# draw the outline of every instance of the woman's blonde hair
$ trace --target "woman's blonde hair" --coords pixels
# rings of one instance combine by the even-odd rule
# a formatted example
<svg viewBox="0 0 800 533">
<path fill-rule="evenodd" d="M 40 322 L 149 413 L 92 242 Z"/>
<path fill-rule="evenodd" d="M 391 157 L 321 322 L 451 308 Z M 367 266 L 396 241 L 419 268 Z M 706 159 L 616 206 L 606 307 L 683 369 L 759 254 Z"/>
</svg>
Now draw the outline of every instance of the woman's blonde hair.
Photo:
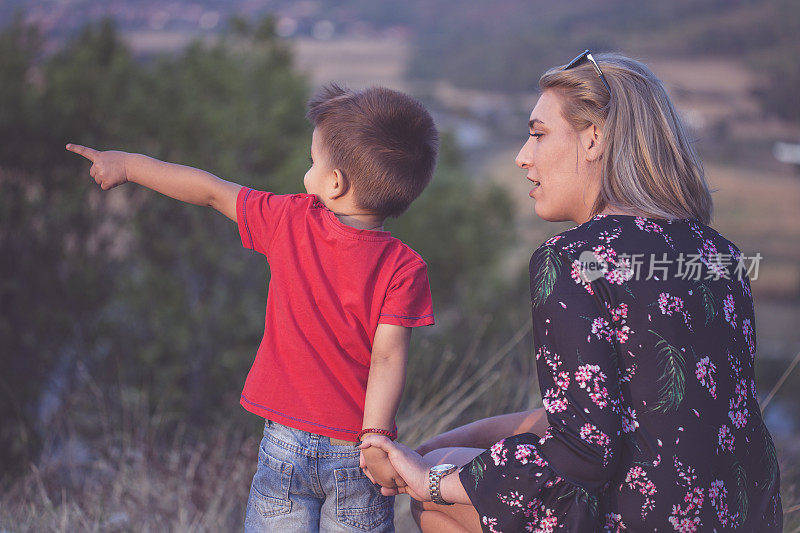
<svg viewBox="0 0 800 533">
<path fill-rule="evenodd" d="M 594 124 L 602 130 L 604 141 L 601 190 L 593 209 L 594 215 L 609 206 L 626 211 L 638 212 L 650 217 L 671 219 L 692 218 L 708 224 L 711 218 L 713 205 L 700 160 L 687 134 L 683 123 L 666 93 L 662 83 L 647 66 L 640 62 L 618 54 L 593 54 L 611 88 L 611 96 L 590 62 L 565 70 L 558 66 L 546 72 L 539 80 L 540 89 L 556 91 L 562 98 L 562 115 L 578 132 Z"/>
</svg>

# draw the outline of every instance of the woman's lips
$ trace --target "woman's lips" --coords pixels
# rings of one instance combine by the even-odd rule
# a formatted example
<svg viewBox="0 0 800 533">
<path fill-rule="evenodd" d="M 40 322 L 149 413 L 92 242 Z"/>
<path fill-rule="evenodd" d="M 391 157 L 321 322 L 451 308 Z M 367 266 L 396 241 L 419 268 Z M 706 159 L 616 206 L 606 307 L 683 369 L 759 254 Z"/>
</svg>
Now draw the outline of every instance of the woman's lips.
<svg viewBox="0 0 800 533">
<path fill-rule="evenodd" d="M 533 198 L 535 193 L 541 185 L 539 181 L 531 179 L 529 180 L 534 184 L 534 188 L 530 191 L 529 196 Z"/>
</svg>

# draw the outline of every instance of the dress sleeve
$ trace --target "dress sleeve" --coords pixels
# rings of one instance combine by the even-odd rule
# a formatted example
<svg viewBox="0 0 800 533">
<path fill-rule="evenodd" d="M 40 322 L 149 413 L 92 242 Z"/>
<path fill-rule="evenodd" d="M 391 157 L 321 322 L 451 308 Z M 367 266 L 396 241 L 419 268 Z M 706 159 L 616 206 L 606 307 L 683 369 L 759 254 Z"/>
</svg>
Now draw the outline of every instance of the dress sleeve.
<svg viewBox="0 0 800 533">
<path fill-rule="evenodd" d="M 571 531 L 591 531 L 597 528 L 597 494 L 613 474 L 620 453 L 622 424 L 615 345 L 622 311 L 605 302 L 610 293 L 605 288 L 603 278 L 590 282 L 580 275 L 580 270 L 567 255 L 555 246 L 545 244 L 534 253 L 530 265 L 534 345 L 540 389 L 550 428 L 541 437 L 530 433 L 515 435 L 497 443 L 464 467 L 460 474 L 463 485 L 480 516 L 485 531 L 516 531 L 559 526 Z"/>
<path fill-rule="evenodd" d="M 425 326 L 434 324 L 431 294 L 426 265 L 423 261 L 419 261 L 401 271 L 396 275 L 388 289 L 380 314 L 378 323 L 391 324 L 407 327 Z"/>
<path fill-rule="evenodd" d="M 267 256 L 272 238 L 282 218 L 292 199 L 292 195 L 278 195 L 268 192 L 259 191 L 242 186 L 237 197 L 237 222 L 243 246 L 263 254 Z"/>
</svg>

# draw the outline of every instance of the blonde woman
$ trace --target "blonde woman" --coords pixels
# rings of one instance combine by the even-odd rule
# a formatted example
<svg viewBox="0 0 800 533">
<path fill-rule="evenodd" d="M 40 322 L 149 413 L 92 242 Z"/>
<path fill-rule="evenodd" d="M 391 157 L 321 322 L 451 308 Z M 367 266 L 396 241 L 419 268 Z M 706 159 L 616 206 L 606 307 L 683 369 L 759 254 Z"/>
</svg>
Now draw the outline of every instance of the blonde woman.
<svg viewBox="0 0 800 533">
<path fill-rule="evenodd" d="M 772 439 L 760 415 L 754 381 L 755 330 L 747 260 L 734 245 L 708 226 L 713 205 L 699 159 L 662 84 L 646 65 L 623 56 L 585 52 L 566 65 L 550 70 L 540 78 L 541 95 L 529 118 L 529 137 L 515 161 L 527 174 L 537 215 L 548 221 L 574 221 L 577 226 L 548 240 L 533 253 L 530 266 L 534 348 L 544 409 L 480 420 L 431 439 L 416 451 L 382 437 L 369 436 L 361 447 L 382 447 L 406 482 L 414 516 L 424 531 L 733 531 L 781 531 L 782 523 L 778 468 Z"/>
</svg>

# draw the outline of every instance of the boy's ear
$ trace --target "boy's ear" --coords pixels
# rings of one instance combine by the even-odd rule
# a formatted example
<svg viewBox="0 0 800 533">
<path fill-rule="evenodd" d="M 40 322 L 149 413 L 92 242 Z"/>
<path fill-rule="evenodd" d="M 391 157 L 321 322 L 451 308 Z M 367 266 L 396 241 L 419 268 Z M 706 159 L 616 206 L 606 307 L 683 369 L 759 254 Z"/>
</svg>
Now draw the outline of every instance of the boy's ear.
<svg viewBox="0 0 800 533">
<path fill-rule="evenodd" d="M 601 129 L 593 124 L 580 133 L 580 135 L 582 144 L 586 152 L 587 161 L 596 161 L 602 158 L 603 150 L 603 143 L 604 137 Z"/>
<path fill-rule="evenodd" d="M 340 169 L 334 169 L 329 176 L 328 189 L 328 198 L 332 200 L 337 199 L 347 194 L 349 190 L 349 181 Z"/>
</svg>

